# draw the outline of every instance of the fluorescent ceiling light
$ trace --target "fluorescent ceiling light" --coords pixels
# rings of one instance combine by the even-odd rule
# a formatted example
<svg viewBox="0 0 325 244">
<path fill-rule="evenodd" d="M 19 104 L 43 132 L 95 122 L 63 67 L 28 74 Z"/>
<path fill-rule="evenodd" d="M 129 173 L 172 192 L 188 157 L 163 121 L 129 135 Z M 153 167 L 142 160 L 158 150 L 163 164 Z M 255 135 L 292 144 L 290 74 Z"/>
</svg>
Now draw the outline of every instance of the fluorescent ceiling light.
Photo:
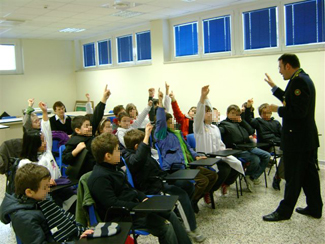
<svg viewBox="0 0 325 244">
<path fill-rule="evenodd" d="M 72 33 L 75 33 L 85 31 L 86 29 L 71 28 L 64 28 L 66 29 L 62 29 L 58 32 Z"/>
<path fill-rule="evenodd" d="M 124 11 L 120 11 L 112 14 L 110 15 L 112 16 L 121 17 L 128 18 L 138 16 L 144 14 L 140 12 Z"/>
<path fill-rule="evenodd" d="M 193 2 L 197 0 L 195 0 L 181 0 L 184 2 Z"/>
</svg>

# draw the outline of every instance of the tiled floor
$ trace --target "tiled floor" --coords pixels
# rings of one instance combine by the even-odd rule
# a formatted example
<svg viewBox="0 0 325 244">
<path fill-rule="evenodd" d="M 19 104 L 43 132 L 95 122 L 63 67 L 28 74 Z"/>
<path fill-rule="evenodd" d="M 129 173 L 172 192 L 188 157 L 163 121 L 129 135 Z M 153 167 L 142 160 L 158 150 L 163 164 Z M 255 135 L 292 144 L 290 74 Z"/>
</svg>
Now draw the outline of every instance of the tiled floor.
<svg viewBox="0 0 325 244">
<path fill-rule="evenodd" d="M 254 243 L 259 244 L 278 243 L 325 244 L 325 219 L 324 215 L 321 219 L 315 219 L 294 213 L 291 220 L 273 223 L 265 222 L 261 219 L 263 215 L 271 213 L 277 206 L 283 195 L 284 184 L 282 181 L 281 191 L 275 191 L 271 186 L 273 171 L 268 178 L 269 187 L 265 189 L 264 180 L 261 185 L 255 187 L 256 193 L 248 193 L 245 188 L 242 196 L 238 200 L 236 196 L 235 186 L 232 186 L 229 196 L 225 197 L 221 197 L 219 191 L 215 193 L 216 210 L 212 209 L 202 201 L 199 203 L 200 211 L 196 218 L 201 232 L 205 234 L 207 238 L 204 244 L 215 244 Z M 9 225 L 0 224 L 0 244 L 11 244 L 15 243 L 14 235 Z M 147 244 L 158 243 L 157 239 L 154 236 L 138 237 L 139 244 L 149 243 Z M 320 172 L 323 201 L 325 200 L 325 168 L 322 164 Z M 2 201 L 4 193 L 4 176 L 0 176 L 0 201 Z M 305 207 L 305 198 L 302 191 L 297 206 Z"/>
</svg>

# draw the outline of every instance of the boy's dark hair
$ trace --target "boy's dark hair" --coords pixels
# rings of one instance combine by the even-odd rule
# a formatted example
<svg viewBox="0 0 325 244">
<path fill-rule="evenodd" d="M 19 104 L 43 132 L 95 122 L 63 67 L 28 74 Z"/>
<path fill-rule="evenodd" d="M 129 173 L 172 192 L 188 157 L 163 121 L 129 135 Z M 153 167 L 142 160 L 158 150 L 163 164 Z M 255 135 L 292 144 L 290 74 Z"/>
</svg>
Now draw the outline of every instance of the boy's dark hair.
<svg viewBox="0 0 325 244">
<path fill-rule="evenodd" d="M 49 171 L 46 167 L 33 163 L 28 163 L 20 168 L 16 171 L 15 180 L 15 191 L 16 195 L 23 195 L 25 194 L 25 190 L 29 188 L 35 192 L 37 192 L 39 188 L 40 184 L 43 179 L 47 179 L 52 177 L 51 176 Z"/>
<path fill-rule="evenodd" d="M 232 104 L 234 105 L 230 105 L 227 109 L 227 114 L 231 112 L 233 110 L 234 110 L 239 113 L 240 113 L 240 108 L 236 105 Z"/>
<path fill-rule="evenodd" d="M 300 62 L 298 58 L 295 54 L 283 54 L 283 55 L 279 57 L 278 61 L 282 60 L 283 65 L 285 66 L 286 64 L 290 64 L 292 68 L 300 68 Z"/>
<path fill-rule="evenodd" d="M 104 133 L 94 138 L 91 144 L 92 155 L 93 155 L 97 163 L 102 163 L 104 160 L 105 154 L 108 153 L 113 154 L 114 149 L 119 145 L 119 143 L 118 139 L 115 135 L 107 133 Z"/>
<path fill-rule="evenodd" d="M 53 110 L 56 111 L 56 108 L 59 107 L 65 107 L 65 105 L 60 101 L 56 101 L 53 106 Z"/>
<path fill-rule="evenodd" d="M 119 106 L 115 106 L 113 109 L 113 112 L 115 116 L 119 116 L 118 115 L 121 110 L 125 110 L 123 105 L 117 105 Z"/>
<path fill-rule="evenodd" d="M 174 117 L 169 113 L 166 113 L 166 121 L 167 121 L 172 118 Z"/>
<path fill-rule="evenodd" d="M 188 113 L 194 108 L 196 108 L 196 106 L 192 106 L 188 111 Z"/>
<path fill-rule="evenodd" d="M 130 130 L 125 134 L 124 139 L 125 145 L 127 149 L 131 149 L 133 150 L 136 144 L 140 144 L 143 140 L 145 136 L 145 133 L 143 131 L 137 130 Z"/>
<path fill-rule="evenodd" d="M 208 112 L 212 112 L 212 110 L 210 106 L 206 105 L 205 106 L 205 112 L 207 113 Z"/>
<path fill-rule="evenodd" d="M 121 122 L 122 118 L 125 117 L 130 117 L 130 115 L 129 114 L 125 112 L 121 112 L 118 116 L 118 121 Z"/>
<path fill-rule="evenodd" d="M 72 120 L 71 125 L 73 131 L 74 133 L 76 128 L 78 128 L 79 130 L 85 121 L 89 121 L 89 119 L 85 116 L 78 116 L 76 117 Z"/>
<path fill-rule="evenodd" d="M 38 152 L 39 147 L 42 145 L 41 135 L 41 131 L 40 130 L 32 129 L 33 130 L 28 130 L 23 134 L 23 138 L 22 149 L 20 156 L 21 159 L 28 159 L 33 162 L 37 162 L 38 160 L 37 154 Z"/>
<path fill-rule="evenodd" d="M 263 109 L 267 108 L 269 105 L 268 103 L 264 103 L 260 105 L 258 109 L 259 113 L 260 117 L 261 116 Z"/>
<path fill-rule="evenodd" d="M 136 111 L 136 116 L 138 116 L 138 112 L 136 107 L 133 103 L 128 103 L 130 104 L 127 104 L 125 111 L 126 109 L 126 113 L 130 114 L 130 111 L 133 109 L 135 109 L 137 112 Z"/>
</svg>

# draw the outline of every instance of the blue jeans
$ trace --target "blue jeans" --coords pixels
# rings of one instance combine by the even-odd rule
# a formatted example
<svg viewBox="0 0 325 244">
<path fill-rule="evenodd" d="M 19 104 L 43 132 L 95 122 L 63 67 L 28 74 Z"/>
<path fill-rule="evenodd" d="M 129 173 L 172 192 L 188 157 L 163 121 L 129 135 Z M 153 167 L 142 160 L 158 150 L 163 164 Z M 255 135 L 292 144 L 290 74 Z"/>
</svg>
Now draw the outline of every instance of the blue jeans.
<svg viewBox="0 0 325 244">
<path fill-rule="evenodd" d="M 259 178 L 262 173 L 263 173 L 269 162 L 271 156 L 270 153 L 258 148 L 254 148 L 252 149 L 247 151 L 243 151 L 242 153 L 234 155 L 238 158 L 241 158 L 250 163 L 246 170 L 245 174 L 251 176 L 251 178 L 255 179 Z"/>
</svg>

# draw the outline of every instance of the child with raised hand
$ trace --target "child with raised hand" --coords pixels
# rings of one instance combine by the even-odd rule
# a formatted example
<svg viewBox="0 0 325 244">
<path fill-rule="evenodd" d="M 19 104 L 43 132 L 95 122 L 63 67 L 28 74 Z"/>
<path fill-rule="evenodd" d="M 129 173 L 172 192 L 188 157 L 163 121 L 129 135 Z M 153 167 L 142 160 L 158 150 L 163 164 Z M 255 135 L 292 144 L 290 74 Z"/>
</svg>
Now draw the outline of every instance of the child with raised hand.
<svg viewBox="0 0 325 244">
<path fill-rule="evenodd" d="M 96 133 L 96 129 L 98 128 L 99 124 L 102 119 L 107 101 L 111 94 L 110 90 L 108 89 L 106 84 L 104 91 L 102 99 L 97 105 L 94 112 L 93 121 L 92 126 L 88 117 L 84 116 L 78 116 L 73 119 L 72 124 L 72 128 L 74 131 L 70 139 L 66 144 L 66 148 L 63 153 L 63 163 L 71 165 L 75 163 L 76 158 L 81 151 L 85 148 L 87 148 L 88 152 L 85 159 L 85 163 L 82 168 L 79 177 L 80 177 L 85 173 L 90 172 L 95 164 L 95 160 L 91 152 L 91 143 Z"/>
<path fill-rule="evenodd" d="M 32 243 L 38 244 L 41 243 L 75 241 L 88 235 L 93 233 L 93 230 L 87 230 L 82 226 L 75 222 L 74 216 L 62 209 L 46 197 L 50 189 L 50 183 L 51 175 L 47 168 L 32 163 L 25 165 L 17 170 L 15 178 L 15 194 L 6 194 L 0 208 L 0 215 L 1 221 L 5 224 L 11 223 L 16 234 L 22 242 L 27 244 Z"/>
<path fill-rule="evenodd" d="M 27 100 L 28 104 L 28 106 L 25 112 L 25 114 L 23 118 L 23 130 L 24 132 L 27 130 L 36 129 L 40 130 L 41 128 L 41 124 L 40 120 L 34 111 L 33 104 L 34 106 L 34 98 L 31 98 Z"/>
<path fill-rule="evenodd" d="M 226 149 L 225 145 L 221 139 L 221 134 L 218 127 L 212 124 L 213 121 L 212 106 L 208 98 L 208 95 L 210 91 L 209 86 L 204 86 L 201 90 L 201 96 L 197 106 L 197 111 L 196 115 L 194 119 L 194 131 L 196 142 L 196 149 L 201 152 L 208 153 Z M 217 163 L 218 171 L 218 179 L 216 183 L 212 189 L 216 190 L 222 185 L 222 194 L 225 195 L 230 185 L 234 183 L 239 173 L 244 174 L 241 162 L 233 156 L 229 156 L 227 157 L 221 157 L 222 160 Z M 207 196 L 204 200 L 208 201 Z"/>
<path fill-rule="evenodd" d="M 138 117 L 137 121 L 136 119 L 131 125 L 131 120 L 130 115 L 125 112 L 120 113 L 118 116 L 118 124 L 119 126 L 117 130 L 116 134 L 122 146 L 125 148 L 124 137 L 125 133 L 130 130 L 140 128 L 140 127 L 150 110 L 152 106 L 152 101 L 148 101 L 148 106 L 142 111 Z"/>
<path fill-rule="evenodd" d="M 166 114 L 164 109 L 162 106 L 163 93 L 159 90 L 158 94 L 159 102 L 159 106 L 157 110 L 157 117 L 155 133 L 155 138 L 158 146 L 160 150 L 163 163 L 162 169 L 171 171 L 176 169 L 183 169 L 187 167 L 188 163 L 201 158 L 195 151 L 191 149 L 187 142 L 184 139 L 182 134 L 180 130 L 175 130 L 174 122 L 171 114 Z M 218 176 L 215 172 L 210 170 L 203 167 L 196 167 L 200 170 L 195 179 L 196 184 L 194 193 L 192 197 L 192 204 L 193 210 L 197 213 L 199 212 L 198 201 L 207 193 L 209 193 L 213 186 L 216 182 Z M 173 163 L 182 163 L 181 165 L 177 164 L 177 168 L 176 167 L 172 168 Z"/>
<path fill-rule="evenodd" d="M 138 112 L 137 108 L 133 103 L 129 103 L 128 105 L 127 103 L 126 109 L 126 113 L 129 114 L 131 121 L 130 119 L 130 124 L 133 124 L 138 118 Z M 143 121 L 139 127 L 140 128 L 145 128 L 148 123 L 150 122 L 148 118 L 146 116 Z"/>
</svg>

